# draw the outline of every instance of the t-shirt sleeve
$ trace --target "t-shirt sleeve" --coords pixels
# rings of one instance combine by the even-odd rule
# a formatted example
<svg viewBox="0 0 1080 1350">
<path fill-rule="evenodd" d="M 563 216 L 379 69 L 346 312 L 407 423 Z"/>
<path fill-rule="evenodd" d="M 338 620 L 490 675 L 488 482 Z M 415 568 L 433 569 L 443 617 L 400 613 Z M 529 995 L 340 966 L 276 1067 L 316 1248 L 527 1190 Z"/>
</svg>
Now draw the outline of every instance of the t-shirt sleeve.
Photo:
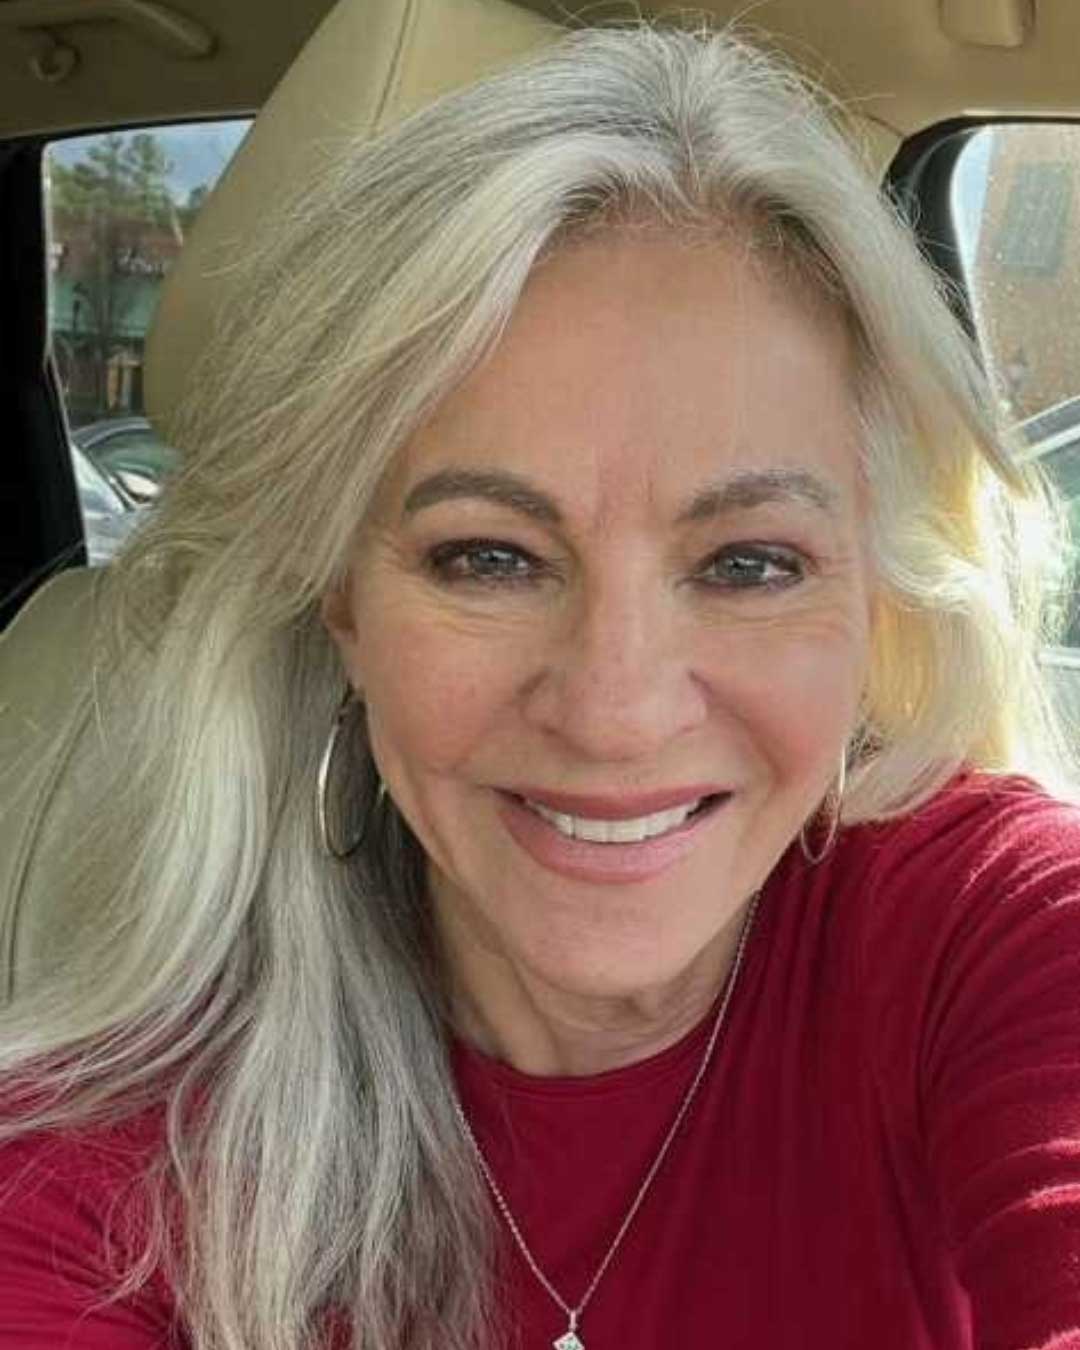
<svg viewBox="0 0 1080 1350">
<path fill-rule="evenodd" d="M 969 1294 L 976 1350 L 1080 1350 L 1080 811 L 1028 791 L 959 821 L 941 837 L 926 841 L 924 886 L 938 894 L 943 920 L 923 954 L 925 966 L 919 974 L 924 1000 L 918 1019 L 917 1113 L 925 1157 L 961 1283 Z M 941 896 L 941 881 L 950 878 L 947 895 Z"/>
<path fill-rule="evenodd" d="M 130 1263 L 130 1252 L 123 1247 L 124 1222 L 118 1221 L 133 1178 L 115 1165 L 115 1151 L 90 1148 L 59 1135 L 34 1135 L 0 1146 L 0 1350 L 164 1350 L 190 1350 L 162 1280 L 153 1278 L 134 1294 L 110 1301 L 120 1275 Z"/>
</svg>

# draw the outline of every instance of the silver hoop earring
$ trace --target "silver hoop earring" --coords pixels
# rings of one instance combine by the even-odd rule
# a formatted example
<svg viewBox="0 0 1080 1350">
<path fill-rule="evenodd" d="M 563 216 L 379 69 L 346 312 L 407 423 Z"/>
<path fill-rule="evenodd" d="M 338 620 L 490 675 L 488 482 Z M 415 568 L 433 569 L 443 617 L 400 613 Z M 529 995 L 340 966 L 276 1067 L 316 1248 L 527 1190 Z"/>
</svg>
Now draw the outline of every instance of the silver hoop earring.
<svg viewBox="0 0 1080 1350">
<path fill-rule="evenodd" d="M 816 852 L 812 851 L 807 842 L 807 823 L 801 827 L 798 836 L 801 849 L 806 860 L 812 865 L 818 865 L 832 849 L 839 830 L 843 797 L 846 784 L 846 750 L 841 756 L 840 765 L 835 787 L 827 793 L 822 805 L 830 813 L 824 842 Z M 816 821 L 818 813 L 812 818 Z"/>
<path fill-rule="evenodd" d="M 387 794 L 384 783 L 380 779 L 373 808 L 356 839 L 343 848 L 339 848 L 331 837 L 327 804 L 328 787 L 333 757 L 344 726 L 354 707 L 361 704 L 352 691 L 348 689 L 342 700 L 320 759 L 316 788 L 316 819 L 319 838 L 324 851 L 338 861 L 345 861 L 358 850 L 369 832 L 375 813 L 381 808 Z"/>
</svg>

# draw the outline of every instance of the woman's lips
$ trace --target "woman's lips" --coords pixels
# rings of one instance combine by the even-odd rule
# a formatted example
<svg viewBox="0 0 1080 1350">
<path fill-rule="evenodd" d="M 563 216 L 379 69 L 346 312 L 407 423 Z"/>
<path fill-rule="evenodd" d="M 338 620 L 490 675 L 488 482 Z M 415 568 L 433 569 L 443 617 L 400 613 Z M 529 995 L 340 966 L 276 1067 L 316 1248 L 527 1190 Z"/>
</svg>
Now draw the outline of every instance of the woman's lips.
<svg viewBox="0 0 1080 1350">
<path fill-rule="evenodd" d="M 511 837 L 538 864 L 570 879 L 600 883 L 624 883 L 647 880 L 666 870 L 695 847 L 700 833 L 708 827 L 714 816 L 730 802 L 731 792 L 684 790 L 674 800 L 670 794 L 656 806 L 657 794 L 618 799 L 570 797 L 566 794 L 537 794 L 540 804 L 575 802 L 579 809 L 567 811 L 564 805 L 550 807 L 566 814 L 605 820 L 631 819 L 708 798 L 703 807 L 666 833 L 636 842 L 595 842 L 569 837 L 533 810 L 518 793 L 501 791 L 497 793 L 499 814 Z M 591 808 L 587 811 L 577 805 L 587 800 Z M 623 808 L 613 812 L 613 803 Z"/>
</svg>

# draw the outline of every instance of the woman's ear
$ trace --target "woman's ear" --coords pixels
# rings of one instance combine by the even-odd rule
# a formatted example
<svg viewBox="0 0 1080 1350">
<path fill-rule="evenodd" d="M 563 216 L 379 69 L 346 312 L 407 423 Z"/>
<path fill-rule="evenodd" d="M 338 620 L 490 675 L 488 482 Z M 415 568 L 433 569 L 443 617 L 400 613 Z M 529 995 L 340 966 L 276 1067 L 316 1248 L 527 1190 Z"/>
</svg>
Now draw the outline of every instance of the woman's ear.
<svg viewBox="0 0 1080 1350">
<path fill-rule="evenodd" d="M 362 696 L 362 681 L 360 669 L 358 631 L 352 604 L 352 589 L 350 579 L 346 578 L 325 593 L 319 603 L 319 612 L 322 623 L 337 648 L 351 684 L 358 695 Z"/>
<path fill-rule="evenodd" d="M 319 613 L 324 626 L 339 648 L 343 641 L 355 640 L 355 623 L 352 613 L 349 581 L 346 580 L 337 584 L 323 595 L 319 605 Z"/>
</svg>

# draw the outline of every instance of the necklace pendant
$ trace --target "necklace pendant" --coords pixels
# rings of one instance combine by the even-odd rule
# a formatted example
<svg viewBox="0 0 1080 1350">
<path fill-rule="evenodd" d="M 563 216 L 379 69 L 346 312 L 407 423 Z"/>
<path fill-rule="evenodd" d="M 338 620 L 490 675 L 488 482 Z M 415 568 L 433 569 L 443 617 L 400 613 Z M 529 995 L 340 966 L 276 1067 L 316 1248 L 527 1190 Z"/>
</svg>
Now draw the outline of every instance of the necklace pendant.
<svg viewBox="0 0 1080 1350">
<path fill-rule="evenodd" d="M 572 1329 L 553 1342 L 553 1350 L 585 1350 L 584 1344 Z"/>
</svg>

